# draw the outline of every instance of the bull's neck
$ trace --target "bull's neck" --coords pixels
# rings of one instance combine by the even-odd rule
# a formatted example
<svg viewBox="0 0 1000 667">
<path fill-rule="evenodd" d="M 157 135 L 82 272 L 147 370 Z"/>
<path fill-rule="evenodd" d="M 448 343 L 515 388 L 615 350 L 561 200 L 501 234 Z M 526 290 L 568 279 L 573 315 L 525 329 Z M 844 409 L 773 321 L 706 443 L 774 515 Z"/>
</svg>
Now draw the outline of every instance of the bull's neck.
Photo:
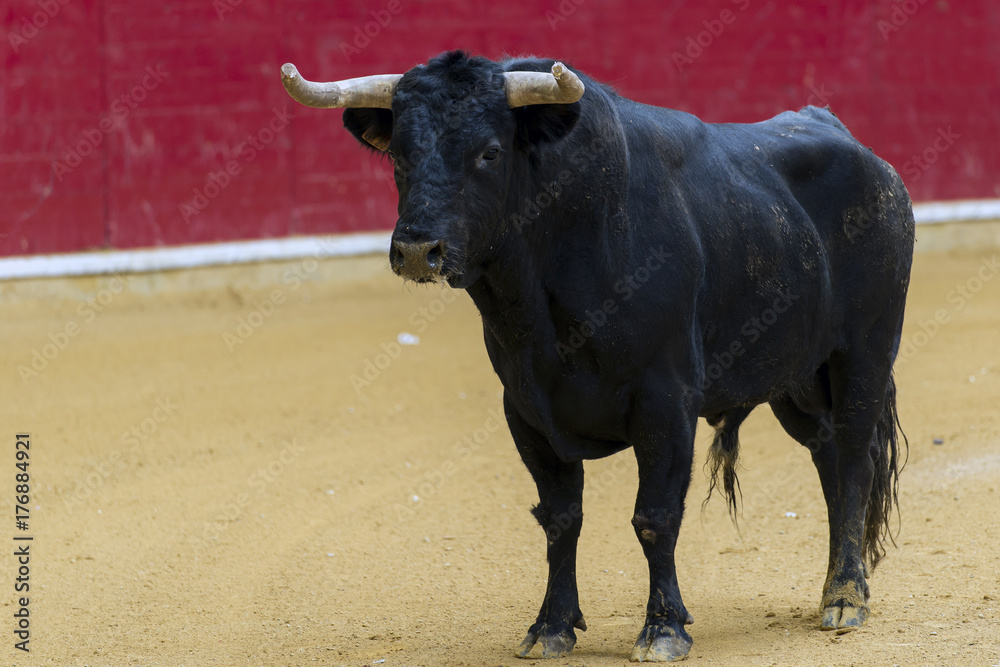
<svg viewBox="0 0 1000 667">
<path fill-rule="evenodd" d="M 575 290 L 588 294 L 599 294 L 631 260 L 631 232 L 626 207 L 629 180 L 627 143 L 618 112 L 616 98 L 595 86 L 574 129 L 563 140 L 538 146 L 530 158 L 525 159 L 511 188 L 505 205 L 503 234 L 484 266 L 481 278 L 467 289 L 488 325 L 514 336 L 542 335 L 540 319 L 560 301 L 562 290 Z"/>
<path fill-rule="evenodd" d="M 565 151 L 543 169 L 536 169 L 530 185 L 523 188 L 506 220 L 512 221 L 489 261 L 484 265 L 481 277 L 467 291 L 477 306 L 486 324 L 499 338 L 514 341 L 526 336 L 545 337 L 547 313 L 562 300 L 563 290 L 599 295 L 620 276 L 632 257 L 625 198 L 628 180 L 620 159 L 610 159 L 601 151 L 590 151 L 587 162 Z"/>
</svg>

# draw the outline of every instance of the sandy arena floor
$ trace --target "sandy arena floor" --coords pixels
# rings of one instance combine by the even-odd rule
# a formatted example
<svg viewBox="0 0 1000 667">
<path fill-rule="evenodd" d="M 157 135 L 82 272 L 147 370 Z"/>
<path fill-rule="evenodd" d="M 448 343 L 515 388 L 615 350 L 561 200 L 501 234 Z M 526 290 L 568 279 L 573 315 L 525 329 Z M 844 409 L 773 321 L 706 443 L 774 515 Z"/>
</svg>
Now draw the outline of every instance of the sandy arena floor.
<svg viewBox="0 0 1000 667">
<path fill-rule="evenodd" d="M 0 562 L 0 664 L 33 665 L 624 665 L 644 619 L 647 566 L 629 522 L 637 483 L 631 452 L 589 464 L 578 572 L 582 607 L 589 625 L 570 660 L 520 662 L 512 656 L 540 603 L 546 576 L 543 534 L 528 512 L 536 493 L 505 428 L 497 428 L 501 388 L 487 360 L 477 313 L 464 293 L 405 286 L 389 272 L 384 257 L 206 270 L 178 276 L 141 276 L 120 283 L 109 277 L 0 285 L 2 400 L 0 404 L 0 501 L 5 511 Z M 872 578 L 871 620 L 863 630 L 840 636 L 818 630 L 818 606 L 828 553 L 826 519 L 820 488 L 806 451 L 783 433 L 766 407 L 757 410 L 742 431 L 744 509 L 738 533 L 718 496 L 700 512 L 708 486 L 702 465 L 710 436 L 702 430 L 687 516 L 677 549 L 681 589 L 695 621 L 690 662 L 721 664 L 999 664 L 1000 642 L 1000 281 L 988 254 L 917 256 L 906 325 L 909 356 L 896 365 L 901 418 L 910 440 L 909 461 L 901 480 L 902 524 L 897 543 Z M 14 650 L 14 533 L 31 534 L 30 655 Z M 14 531 L 15 434 L 31 432 L 30 531 Z M 416 346 L 396 342 L 402 331 L 420 337 Z"/>
</svg>

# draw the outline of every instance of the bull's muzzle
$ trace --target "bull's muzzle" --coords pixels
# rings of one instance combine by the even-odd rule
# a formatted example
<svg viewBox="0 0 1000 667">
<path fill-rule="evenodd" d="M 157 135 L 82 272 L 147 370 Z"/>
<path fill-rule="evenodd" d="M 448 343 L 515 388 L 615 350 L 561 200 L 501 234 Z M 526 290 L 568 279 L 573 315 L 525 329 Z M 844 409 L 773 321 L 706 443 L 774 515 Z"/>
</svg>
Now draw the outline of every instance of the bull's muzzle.
<svg viewBox="0 0 1000 667">
<path fill-rule="evenodd" d="M 390 255 L 390 262 L 392 270 L 398 275 L 406 279 L 423 282 L 435 280 L 441 274 L 444 257 L 443 244 L 438 240 L 415 242 L 393 240 Z"/>
</svg>

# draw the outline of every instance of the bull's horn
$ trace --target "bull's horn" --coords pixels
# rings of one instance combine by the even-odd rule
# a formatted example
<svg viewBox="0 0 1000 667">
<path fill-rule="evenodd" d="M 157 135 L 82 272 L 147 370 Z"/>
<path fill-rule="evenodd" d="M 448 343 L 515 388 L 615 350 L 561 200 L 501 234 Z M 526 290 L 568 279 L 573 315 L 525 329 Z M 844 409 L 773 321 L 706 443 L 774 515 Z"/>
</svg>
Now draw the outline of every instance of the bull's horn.
<svg viewBox="0 0 1000 667">
<path fill-rule="evenodd" d="M 290 96 L 303 105 L 315 108 L 390 108 L 394 90 L 402 75 L 374 75 L 333 82 L 312 82 L 304 79 L 293 64 L 287 63 L 281 67 L 282 83 Z"/>
<path fill-rule="evenodd" d="M 514 71 L 505 73 L 505 91 L 509 106 L 513 108 L 537 104 L 569 104 L 578 101 L 584 93 L 585 87 L 579 77 L 560 62 L 555 62 L 551 69 L 551 73 Z"/>
</svg>

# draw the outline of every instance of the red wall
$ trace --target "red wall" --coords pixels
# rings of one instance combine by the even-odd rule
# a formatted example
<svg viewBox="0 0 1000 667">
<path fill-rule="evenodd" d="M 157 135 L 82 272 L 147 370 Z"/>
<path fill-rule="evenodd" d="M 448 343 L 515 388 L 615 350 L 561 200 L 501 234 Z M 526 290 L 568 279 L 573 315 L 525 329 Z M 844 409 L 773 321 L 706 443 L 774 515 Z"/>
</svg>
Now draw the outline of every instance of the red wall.
<svg viewBox="0 0 1000 667">
<path fill-rule="evenodd" d="M 916 200 L 1000 197 L 1000 6 L 991 0 L 872 0 L 766 2 L 762 0 L 670 1 L 544 0 L 441 2 L 414 0 L 309 0 L 152 2 L 145 0 L 9 0 L 0 5 L 5 37 L 0 89 L 0 255 L 131 247 L 389 228 L 395 220 L 395 193 L 385 164 L 358 147 L 341 126 L 341 112 L 305 109 L 290 101 L 279 82 L 280 64 L 294 61 L 307 79 L 336 79 L 381 72 L 400 72 L 446 49 L 462 47 L 491 57 L 529 53 L 559 57 L 641 101 L 687 110 L 711 121 L 753 121 L 808 103 L 829 104 L 860 139 L 898 168 Z"/>
</svg>

